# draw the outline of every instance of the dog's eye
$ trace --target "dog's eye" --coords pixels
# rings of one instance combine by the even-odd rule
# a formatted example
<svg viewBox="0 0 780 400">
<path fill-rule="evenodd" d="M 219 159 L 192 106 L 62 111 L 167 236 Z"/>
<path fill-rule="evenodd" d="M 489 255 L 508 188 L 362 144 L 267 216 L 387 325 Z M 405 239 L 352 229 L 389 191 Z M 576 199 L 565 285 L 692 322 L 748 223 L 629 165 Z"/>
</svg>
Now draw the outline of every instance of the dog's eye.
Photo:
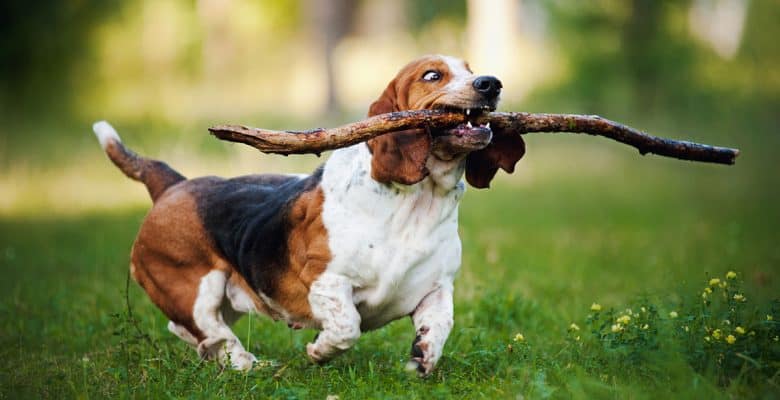
<svg viewBox="0 0 780 400">
<path fill-rule="evenodd" d="M 437 81 L 441 79 L 441 76 L 439 72 L 430 70 L 432 71 L 426 71 L 422 77 L 423 80 L 428 81 Z"/>
</svg>

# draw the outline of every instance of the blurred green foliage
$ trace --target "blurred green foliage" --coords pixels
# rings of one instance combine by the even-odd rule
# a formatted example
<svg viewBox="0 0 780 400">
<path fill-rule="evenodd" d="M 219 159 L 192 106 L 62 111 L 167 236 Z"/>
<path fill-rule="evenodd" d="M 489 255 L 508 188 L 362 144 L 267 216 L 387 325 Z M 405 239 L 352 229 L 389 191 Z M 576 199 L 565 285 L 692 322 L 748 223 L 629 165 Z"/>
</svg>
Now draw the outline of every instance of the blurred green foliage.
<svg viewBox="0 0 780 400">
<path fill-rule="evenodd" d="M 723 59 L 690 35 L 688 16 L 692 1 L 661 2 L 650 0 L 601 0 L 589 2 L 525 0 L 522 7 L 533 5 L 545 12 L 549 42 L 567 68 L 567 77 L 531 94 L 525 103 L 513 106 L 572 112 L 599 113 L 622 118 L 641 120 L 683 120 L 701 129 L 764 136 L 778 126 L 780 103 L 780 54 L 775 38 L 780 36 L 780 3 L 769 0 L 749 1 L 744 32 L 737 54 L 733 59 Z M 25 119 L 33 125 L 42 113 L 57 120 L 76 119 L 74 108 L 85 107 L 78 93 L 94 89 L 96 79 L 90 65 L 94 61 L 103 23 L 127 17 L 129 11 L 149 3 L 139 0 L 132 1 L 102 0 L 41 1 L 6 0 L 0 7 L 0 121 Z M 244 7 L 267 21 L 271 35 L 257 38 L 259 48 L 280 49 L 279 44 L 308 30 L 306 11 L 314 3 L 291 0 L 264 2 L 262 6 Z M 406 27 L 413 36 L 437 20 L 449 20 L 466 29 L 467 1 L 406 1 Z M 185 74 L 200 71 L 203 58 L 199 48 L 205 46 L 204 38 L 196 35 L 196 40 L 177 62 L 187 64 L 178 69 Z M 194 2 L 176 5 L 203 13 Z M 353 18 L 361 18 L 361 13 L 351 13 Z M 0 135 L 12 135 L 8 130 L 2 130 Z M 264 46 L 269 41 L 278 45 Z"/>
<path fill-rule="evenodd" d="M 119 11 L 122 2 L 115 0 L 80 0 L 76 1 L 46 0 L 27 1 L 23 0 L 4 0 L 0 5 L 0 109 L 5 110 L 9 116 L 28 109 L 26 116 L 48 112 L 55 112 L 61 116 L 70 112 L 74 93 L 79 89 L 75 73 L 79 64 L 89 63 L 94 44 L 92 40 L 96 26 Z"/>
</svg>

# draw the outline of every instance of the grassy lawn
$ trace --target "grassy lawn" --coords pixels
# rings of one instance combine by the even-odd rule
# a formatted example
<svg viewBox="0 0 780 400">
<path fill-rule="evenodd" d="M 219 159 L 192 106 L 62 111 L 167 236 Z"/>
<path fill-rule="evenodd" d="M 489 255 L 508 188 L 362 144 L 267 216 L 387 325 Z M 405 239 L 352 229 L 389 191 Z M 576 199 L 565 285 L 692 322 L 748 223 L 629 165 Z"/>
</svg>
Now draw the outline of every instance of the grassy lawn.
<svg viewBox="0 0 780 400">
<path fill-rule="evenodd" d="M 776 162 L 766 144 L 741 144 L 745 155 L 732 168 L 700 165 L 658 158 L 643 159 L 619 145 L 607 145 L 596 140 L 535 137 L 529 141 L 529 154 L 514 177 L 502 177 L 487 191 L 469 190 L 461 207 L 461 238 L 464 240 L 464 263 L 456 284 L 456 323 L 437 371 L 426 380 L 403 371 L 414 332 L 408 319 L 364 335 L 355 348 L 322 368 L 306 362 L 304 345 L 314 337 L 314 331 L 290 331 L 285 324 L 246 316 L 233 329 L 255 355 L 272 363 L 246 374 L 221 370 L 213 363 L 201 362 L 189 347 L 166 331 L 166 320 L 132 281 L 126 293 L 128 251 L 146 208 L 136 205 L 99 211 L 0 213 L 0 398 L 324 398 L 333 393 L 343 399 L 377 398 L 771 398 L 780 393 L 777 373 L 779 345 L 770 335 L 778 332 L 777 323 L 766 318 L 780 319 L 776 299 L 780 293 L 780 181 Z M 729 292 L 729 302 L 714 297 L 711 307 L 703 307 L 701 292 L 712 276 L 726 282 L 725 272 L 737 271 L 737 278 L 728 283 L 743 286 L 739 291 Z M 738 323 L 758 332 L 757 336 L 737 335 L 735 345 L 724 339 Z M 616 320 L 631 308 L 633 321 L 611 333 Z M 725 325 L 715 310 L 720 302 L 736 319 Z M 110 171 L 106 161 L 89 164 L 91 169 Z M 730 294 L 743 294 L 747 302 L 736 304 Z M 704 329 L 721 327 L 722 338 Z M 591 311 L 591 304 L 598 303 L 602 311 Z M 715 286 L 713 297 L 725 290 Z M 121 182 L 118 172 L 109 178 Z M 136 183 L 121 183 L 139 190 Z"/>
</svg>

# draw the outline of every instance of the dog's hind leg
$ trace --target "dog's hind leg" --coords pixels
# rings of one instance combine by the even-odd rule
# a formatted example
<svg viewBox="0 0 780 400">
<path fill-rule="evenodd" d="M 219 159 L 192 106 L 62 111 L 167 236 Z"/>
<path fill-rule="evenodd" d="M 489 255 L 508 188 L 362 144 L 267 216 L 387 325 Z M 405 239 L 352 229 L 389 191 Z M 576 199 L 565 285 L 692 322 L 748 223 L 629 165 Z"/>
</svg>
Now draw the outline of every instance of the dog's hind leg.
<svg viewBox="0 0 780 400">
<path fill-rule="evenodd" d="M 223 316 L 222 307 L 225 301 L 228 273 L 222 270 L 214 269 L 202 277 L 193 309 L 193 318 L 196 326 L 202 333 L 204 337 L 197 346 L 198 352 L 203 358 L 212 359 L 216 358 L 222 365 L 230 364 L 235 370 L 249 370 L 257 360 L 254 355 L 246 351 L 236 336 L 229 327 Z"/>
</svg>

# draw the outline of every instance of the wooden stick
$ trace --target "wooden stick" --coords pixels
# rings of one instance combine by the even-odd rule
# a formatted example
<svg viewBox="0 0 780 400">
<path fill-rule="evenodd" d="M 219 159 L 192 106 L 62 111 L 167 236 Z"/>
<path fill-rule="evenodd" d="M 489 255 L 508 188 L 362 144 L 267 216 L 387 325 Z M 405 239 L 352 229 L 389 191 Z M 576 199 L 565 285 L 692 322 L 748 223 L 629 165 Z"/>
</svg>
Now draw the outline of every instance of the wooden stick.
<svg viewBox="0 0 780 400">
<path fill-rule="evenodd" d="M 288 154 L 320 153 L 362 142 L 382 134 L 400 130 L 423 127 L 438 129 L 453 127 L 467 120 L 463 113 L 439 110 L 417 110 L 382 114 L 360 121 L 329 129 L 320 128 L 307 131 L 276 131 L 233 125 L 220 125 L 208 129 L 219 139 L 247 144 L 267 153 Z M 649 153 L 686 160 L 726 164 L 733 164 L 740 150 L 656 137 L 613 121 L 596 116 L 568 114 L 546 114 L 515 112 L 491 112 L 475 118 L 480 123 L 490 123 L 494 132 L 524 134 L 534 132 L 558 132 L 581 133 L 606 137 L 637 148 L 642 155 Z"/>
<path fill-rule="evenodd" d="M 330 129 L 320 128 L 304 131 L 277 131 L 234 125 L 220 125 L 209 128 L 210 132 L 219 139 L 247 144 L 267 153 L 284 154 L 316 154 L 362 142 L 386 133 L 402 130 L 426 126 L 433 129 L 450 127 L 465 122 L 465 116 L 457 113 L 434 110 L 420 110 L 418 111 L 406 111 L 382 114 L 349 124 Z"/>
<path fill-rule="evenodd" d="M 511 132 L 525 133 L 536 132 L 556 132 L 579 133 L 601 136 L 635 147 L 643 155 L 648 153 L 685 160 L 733 165 L 739 153 L 738 149 L 719 147 L 687 141 L 675 140 L 653 136 L 625 125 L 594 115 L 517 113 L 490 113 L 489 118 L 491 126 Z"/>
</svg>

